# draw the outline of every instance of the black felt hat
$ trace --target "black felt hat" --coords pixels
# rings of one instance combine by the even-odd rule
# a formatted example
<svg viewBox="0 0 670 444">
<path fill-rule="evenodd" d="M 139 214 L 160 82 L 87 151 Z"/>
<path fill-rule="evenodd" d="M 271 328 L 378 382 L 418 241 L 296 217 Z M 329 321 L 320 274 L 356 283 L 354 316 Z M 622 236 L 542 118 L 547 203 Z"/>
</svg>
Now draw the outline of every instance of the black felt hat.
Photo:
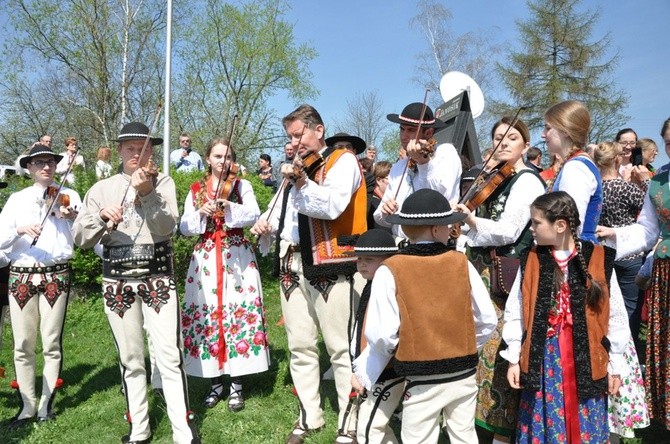
<svg viewBox="0 0 670 444">
<path fill-rule="evenodd" d="M 360 235 L 354 247 L 354 254 L 357 256 L 386 256 L 394 254 L 398 252 L 398 248 L 392 235 L 388 231 L 380 229 L 371 229 Z"/>
<path fill-rule="evenodd" d="M 23 168 L 27 168 L 27 164 L 31 161 L 32 158 L 42 155 L 49 155 L 53 156 L 57 164 L 62 160 L 63 156 L 54 153 L 51 148 L 45 145 L 41 144 L 35 144 L 31 149 L 28 155 L 22 157 L 19 161 L 20 166 Z"/>
<path fill-rule="evenodd" d="M 133 140 L 145 140 L 149 134 L 149 128 L 145 125 L 139 122 L 130 122 L 123 126 L 117 139 L 114 140 L 117 142 L 121 142 Z M 150 137 L 150 139 L 152 146 L 159 145 L 163 144 L 163 139 L 156 137 Z"/>
<path fill-rule="evenodd" d="M 335 134 L 335 135 L 325 139 L 327 146 L 333 147 L 335 143 L 344 141 L 345 142 L 351 143 L 352 146 L 356 154 L 360 154 L 364 152 L 367 146 L 366 142 L 361 138 L 356 136 L 352 136 L 344 132 L 340 132 Z"/>
<path fill-rule="evenodd" d="M 408 196 L 403 203 L 400 211 L 386 218 L 389 223 L 404 225 L 419 225 L 423 226 L 444 225 L 449 225 L 463 220 L 467 217 L 465 213 L 457 212 L 453 211 L 447 199 L 440 192 L 430 189 L 421 189 Z"/>
<path fill-rule="evenodd" d="M 419 122 L 423 128 L 434 128 L 438 129 L 446 126 L 446 124 L 440 120 L 434 117 L 432 109 L 428 106 L 425 107 L 425 111 L 421 119 L 421 111 L 424 105 L 418 102 L 407 105 L 400 114 L 388 114 L 387 119 L 395 123 L 412 126 L 418 126 Z"/>
</svg>

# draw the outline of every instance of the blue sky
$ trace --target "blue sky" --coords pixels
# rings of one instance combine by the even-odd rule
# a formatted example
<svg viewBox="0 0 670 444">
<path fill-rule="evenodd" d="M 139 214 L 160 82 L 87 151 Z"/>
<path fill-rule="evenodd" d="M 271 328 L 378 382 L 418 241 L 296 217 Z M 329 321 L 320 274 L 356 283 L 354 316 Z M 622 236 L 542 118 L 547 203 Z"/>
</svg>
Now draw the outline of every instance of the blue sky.
<svg viewBox="0 0 670 444">
<path fill-rule="evenodd" d="M 320 54 L 310 65 L 315 86 L 320 90 L 320 96 L 312 102 L 327 123 L 343 116 L 346 110 L 346 99 L 352 99 L 357 92 L 378 91 L 388 113 L 399 113 L 409 102 L 422 101 L 424 90 L 411 80 L 415 73 L 416 55 L 428 45 L 419 31 L 410 28 L 409 21 L 416 13 L 415 2 L 404 0 L 352 0 L 324 1 L 292 0 L 287 20 L 295 24 L 294 33 L 298 42 L 310 42 Z M 620 61 L 612 78 L 630 97 L 626 112 L 630 117 L 629 126 L 635 129 L 640 137 L 651 137 L 661 148 L 655 165 L 667 163 L 659 131 L 663 121 L 670 116 L 668 78 L 670 72 L 669 42 L 667 21 L 670 16 L 670 0 L 624 0 L 610 1 L 584 0 L 582 6 L 591 9 L 600 8 L 601 15 L 592 38 L 599 39 L 609 31 L 611 35 L 610 55 L 619 52 Z M 526 18 L 528 11 L 525 0 L 444 0 L 453 15 L 453 34 L 461 34 L 471 31 L 495 31 L 496 40 L 516 50 L 520 48 L 515 20 Z M 281 116 L 290 111 L 295 104 L 280 100 L 275 104 Z"/>
</svg>

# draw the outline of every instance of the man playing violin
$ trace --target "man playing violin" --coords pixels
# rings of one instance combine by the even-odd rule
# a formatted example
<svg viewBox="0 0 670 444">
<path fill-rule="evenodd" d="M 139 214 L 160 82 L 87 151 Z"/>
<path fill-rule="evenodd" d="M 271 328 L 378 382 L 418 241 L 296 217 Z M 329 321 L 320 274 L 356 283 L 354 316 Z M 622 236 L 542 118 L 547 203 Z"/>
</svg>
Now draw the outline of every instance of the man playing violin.
<svg viewBox="0 0 670 444">
<path fill-rule="evenodd" d="M 406 151 L 406 157 L 400 159 L 393 165 L 389 174 L 389 182 L 381 203 L 374 214 L 375 221 L 382 226 L 391 227 L 395 236 L 406 238 L 399 226 L 388 223 L 387 217 L 397 212 L 407 196 L 420 189 L 428 188 L 438 191 L 450 201 L 456 201 L 459 196 L 459 185 L 462 172 L 461 161 L 457 152 L 453 145 L 447 143 L 436 146 L 433 137 L 435 131 L 444 127 L 444 123 L 434 117 L 431 108 L 417 101 L 406 106 L 400 114 L 388 114 L 387 119 L 400 125 L 400 147 Z"/>
<path fill-rule="evenodd" d="M 275 234 L 278 240 L 277 255 L 282 296 L 281 302 L 290 351 L 290 370 L 300 404 L 300 415 L 286 441 L 290 444 L 304 442 L 306 436 L 325 425 L 319 392 L 320 378 L 318 343 L 318 329 L 320 328 L 333 367 L 339 407 L 337 443 L 355 442 L 355 419 L 348 417 L 353 413 L 346 409 L 350 393 L 351 362 L 348 350 L 350 321 L 360 294 L 353 288 L 357 262 L 352 252 L 356 236 L 366 230 L 366 190 L 356 156 L 350 150 L 327 148 L 324 137 L 325 128 L 319 113 L 310 105 L 302 105 L 283 119 L 285 131 L 298 154 L 294 160 L 292 171 L 282 171 L 286 178 L 271 202 L 269 208 L 252 228 L 252 233 L 261 236 L 261 252 L 268 253 L 270 240 L 268 234 Z"/>
<path fill-rule="evenodd" d="M 173 273 L 173 256 L 171 239 L 177 227 L 178 213 L 174 181 L 170 177 L 155 171 L 150 161 L 154 146 L 162 143 L 163 139 L 150 137 L 148 128 L 141 123 L 131 122 L 124 126 L 117 140 L 119 156 L 122 162 L 122 171 L 93 185 L 86 194 L 82 210 L 75 222 L 73 229 L 76 244 L 83 248 L 92 248 L 98 243 L 103 246 L 103 297 L 105 310 L 118 351 L 130 432 L 121 439 L 123 443 L 148 443 L 151 437 L 148 413 L 147 386 L 145 366 L 143 324 L 148 332 L 161 378 L 168 415 L 172 424 L 173 442 L 181 444 L 198 443 L 199 439 L 191 424 L 186 375 L 183 368 L 180 346 L 179 305 Z"/>
<path fill-rule="evenodd" d="M 35 144 L 28 155 L 20 159 L 20 166 L 29 172 L 35 184 L 10 196 L 0 216 L 0 249 L 5 251 L 11 263 L 8 285 L 9 289 L 9 303 L 14 342 L 14 363 L 16 371 L 16 380 L 11 384 L 19 393 L 21 401 L 20 410 L 9 423 L 9 427 L 14 428 L 27 424 L 37 416 L 37 421 L 49 421 L 54 419 L 53 403 L 56 391 L 61 383 L 62 351 L 61 340 L 70 286 L 68 263 L 73 253 L 72 222 L 76 216 L 76 210 L 81 204 L 80 197 L 75 191 L 53 183 L 56 165 L 62 158 L 45 145 Z M 41 398 L 36 397 L 35 380 L 36 367 L 35 352 L 38 327 L 41 334 L 44 362 Z M 58 194 L 67 196 L 68 203 L 60 206 Z"/>
</svg>

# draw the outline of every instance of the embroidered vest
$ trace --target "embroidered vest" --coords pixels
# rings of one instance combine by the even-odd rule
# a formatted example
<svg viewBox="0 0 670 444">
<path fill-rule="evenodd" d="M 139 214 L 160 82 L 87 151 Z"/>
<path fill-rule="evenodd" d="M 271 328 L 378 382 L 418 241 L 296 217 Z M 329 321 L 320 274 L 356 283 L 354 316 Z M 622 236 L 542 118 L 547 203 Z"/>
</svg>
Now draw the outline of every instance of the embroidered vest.
<svg viewBox="0 0 670 444">
<path fill-rule="evenodd" d="M 304 277 L 309 280 L 340 275 L 352 276 L 356 271 L 356 258 L 353 254 L 356 235 L 360 235 L 367 230 L 367 194 L 362 171 L 361 172 L 361 182 L 353 194 L 348 205 L 340 216 L 334 220 L 326 220 L 311 218 L 301 214 L 298 216 L 301 253 L 302 257 Z M 323 167 L 317 171 L 313 180 L 320 185 L 323 184 L 329 171 L 342 155 L 354 155 L 346 149 L 338 149 L 331 152 L 326 159 Z"/>
<path fill-rule="evenodd" d="M 656 175 L 650 180 L 648 192 L 652 203 L 654 207 L 658 221 L 660 232 L 661 241 L 657 247 L 654 254 L 656 258 L 665 258 L 670 257 L 670 209 L 670 200 L 669 175 L 669 171 L 666 170 Z"/>
<path fill-rule="evenodd" d="M 573 258 L 568 265 L 568 282 L 570 289 L 570 308 L 573 319 L 573 346 L 577 376 L 577 390 L 580 398 L 584 399 L 600 395 L 607 389 L 607 369 L 610 345 L 607 337 L 609 321 L 609 281 L 612 272 L 615 250 L 583 241 L 582 246 L 583 253 L 592 277 L 601 285 L 603 296 L 597 310 L 592 309 L 586 305 L 586 289 L 578 257 Z M 549 247 L 540 246 L 531 248 L 523 265 L 522 296 L 522 316 L 523 330 L 520 359 L 521 375 L 521 383 L 525 389 L 540 390 L 540 378 L 549 321 L 549 314 L 555 294 L 554 285 L 554 260 Z"/>
<path fill-rule="evenodd" d="M 530 169 L 525 169 L 507 179 L 488 199 L 484 204 L 477 209 L 477 216 L 486 218 L 495 221 L 499 220 L 504 210 L 513 185 L 522 174 L 529 173 L 537 177 L 539 181 L 542 181 L 537 171 Z M 497 256 L 518 257 L 526 250 L 532 246 L 533 242 L 532 234 L 530 232 L 530 219 L 526 226 L 514 243 L 494 248 Z M 489 252 L 491 247 L 471 247 L 473 254 L 481 255 L 483 260 L 487 263 L 491 262 Z"/>
<path fill-rule="evenodd" d="M 431 256 L 418 256 L 403 254 L 396 255 L 384 261 L 394 276 L 396 287 L 396 296 L 400 313 L 399 341 L 395 357 L 396 361 L 394 367 L 398 375 L 426 375 L 452 373 L 475 368 L 478 360 L 468 265 L 468 261 L 465 255 L 455 250 Z"/>
</svg>

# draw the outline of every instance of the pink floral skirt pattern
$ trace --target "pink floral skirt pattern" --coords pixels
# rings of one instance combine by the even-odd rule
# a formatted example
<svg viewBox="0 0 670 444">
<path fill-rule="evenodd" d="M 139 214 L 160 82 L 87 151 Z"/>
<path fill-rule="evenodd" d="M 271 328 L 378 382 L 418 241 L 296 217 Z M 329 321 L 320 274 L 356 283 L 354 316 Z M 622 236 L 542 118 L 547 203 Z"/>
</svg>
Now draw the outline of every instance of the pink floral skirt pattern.
<svg viewBox="0 0 670 444">
<path fill-rule="evenodd" d="M 223 268 L 218 270 L 216 264 L 216 251 L 206 247 L 203 242 L 196 245 L 189 267 L 181 316 L 181 328 L 184 347 L 185 370 L 189 375 L 203 377 L 216 377 L 224 374 L 238 376 L 266 371 L 269 365 L 269 355 L 260 277 L 252 247 L 248 242 L 232 245 L 224 241 L 222 250 Z M 218 282 L 222 282 L 222 302 L 220 306 L 217 292 Z"/>
</svg>

